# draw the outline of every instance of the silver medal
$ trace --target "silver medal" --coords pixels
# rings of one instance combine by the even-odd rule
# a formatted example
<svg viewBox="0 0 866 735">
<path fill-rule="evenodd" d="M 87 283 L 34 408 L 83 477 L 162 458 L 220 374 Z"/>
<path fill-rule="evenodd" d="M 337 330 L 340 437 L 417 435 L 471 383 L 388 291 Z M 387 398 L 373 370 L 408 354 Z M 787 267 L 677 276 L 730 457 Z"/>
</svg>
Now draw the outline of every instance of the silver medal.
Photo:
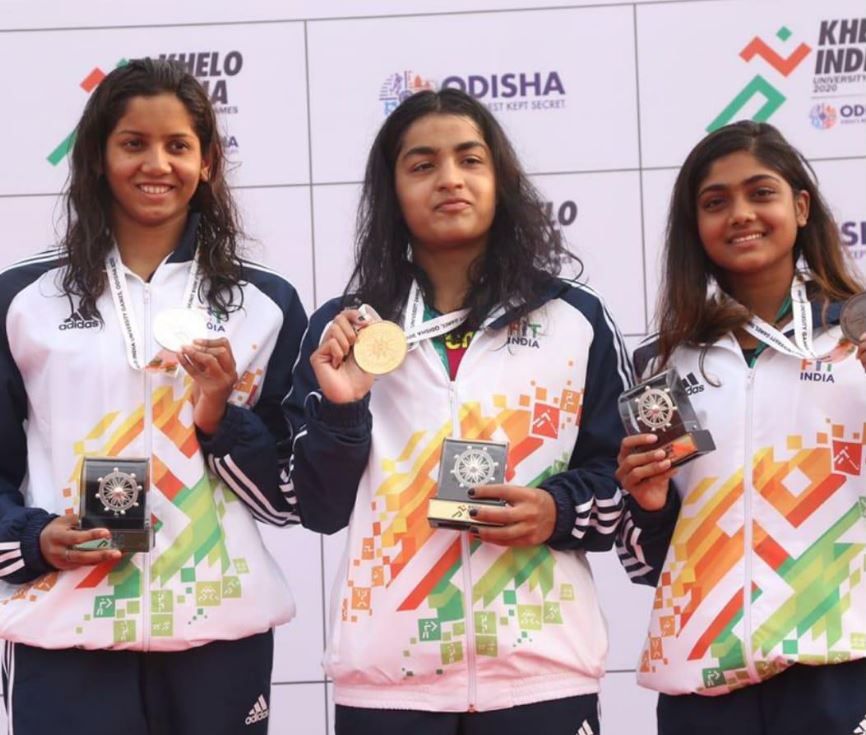
<svg viewBox="0 0 866 735">
<path fill-rule="evenodd" d="M 165 349 L 172 352 L 179 352 L 184 345 L 192 344 L 195 339 L 204 339 L 208 338 L 207 319 L 201 310 L 181 308 L 171 308 L 159 312 L 153 320 L 153 335 L 155 340 Z"/>
</svg>

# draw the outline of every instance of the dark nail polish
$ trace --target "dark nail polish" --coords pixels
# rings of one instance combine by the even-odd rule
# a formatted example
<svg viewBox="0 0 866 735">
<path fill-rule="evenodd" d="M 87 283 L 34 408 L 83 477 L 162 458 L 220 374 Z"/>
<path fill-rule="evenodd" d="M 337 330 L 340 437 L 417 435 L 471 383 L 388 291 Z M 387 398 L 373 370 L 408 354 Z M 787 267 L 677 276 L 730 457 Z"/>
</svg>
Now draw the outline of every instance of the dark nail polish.
<svg viewBox="0 0 866 735">
<path fill-rule="evenodd" d="M 476 493 L 475 489 L 473 488 L 469 488 L 467 491 L 467 495 L 470 497 L 474 497 Z"/>
<path fill-rule="evenodd" d="M 469 515 L 472 517 L 476 517 L 478 514 L 478 509 L 476 508 L 470 508 L 469 511 Z"/>
</svg>

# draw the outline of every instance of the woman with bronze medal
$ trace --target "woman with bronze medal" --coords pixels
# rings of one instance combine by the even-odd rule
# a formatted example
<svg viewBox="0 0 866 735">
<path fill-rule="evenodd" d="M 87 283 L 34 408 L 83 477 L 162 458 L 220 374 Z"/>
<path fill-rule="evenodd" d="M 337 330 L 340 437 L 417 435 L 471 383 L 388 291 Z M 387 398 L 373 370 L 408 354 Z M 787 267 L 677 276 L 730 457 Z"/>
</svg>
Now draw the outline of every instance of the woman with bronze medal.
<svg viewBox="0 0 866 735">
<path fill-rule="evenodd" d="M 861 280 L 854 272 L 840 240 L 839 230 L 806 159 L 771 124 L 740 121 L 710 133 L 691 150 L 676 180 L 669 213 L 657 334 L 636 351 L 635 362 L 644 379 L 675 369 L 683 379 L 703 426 L 713 433 L 716 449 L 676 468 L 654 432 L 637 433 L 623 440 L 617 474 L 629 495 L 620 534 L 619 557 L 634 582 L 657 586 L 645 649 L 638 668 L 638 683 L 659 692 L 657 715 L 660 735 L 722 734 L 759 735 L 850 735 L 866 728 L 866 529 L 863 452 L 866 411 L 866 325 Z"/>
<path fill-rule="evenodd" d="M 294 606 L 282 576 L 259 538 L 255 518 L 282 525 L 296 518 L 256 499 L 256 489 L 225 475 L 218 458 L 205 455 L 229 451 L 241 435 L 261 433 L 261 424 L 281 424 L 280 400 L 289 389 L 287 373 L 269 369 L 271 361 L 294 362 L 306 319 L 292 287 L 279 277 L 239 257 L 240 232 L 224 174 L 224 159 L 214 110 L 196 78 L 169 63 L 147 59 L 131 61 L 109 73 L 90 97 L 78 126 L 70 163 L 66 234 L 61 247 L 20 262 L 0 274 L 2 325 L 0 412 L 0 635 L 5 641 L 3 691 L 11 732 L 36 735 L 52 732 L 126 735 L 266 732 L 274 626 L 291 618 Z"/>
<path fill-rule="evenodd" d="M 335 684 L 336 730 L 341 735 L 420 733 L 509 735 L 533 730 L 551 735 L 598 732 L 597 683 L 604 671 L 607 639 L 585 552 L 610 548 L 623 504 L 612 474 L 621 433 L 616 398 L 628 384 L 629 369 L 621 339 L 600 299 L 586 287 L 556 277 L 567 252 L 499 124 L 483 105 L 459 90 L 423 91 L 405 100 L 384 123 L 370 151 L 360 208 L 355 270 L 345 295 L 326 304 L 312 316 L 287 406 L 296 432 L 289 481 L 298 497 L 303 524 L 329 533 L 349 524 L 346 556 L 335 583 L 326 667 Z"/>
</svg>

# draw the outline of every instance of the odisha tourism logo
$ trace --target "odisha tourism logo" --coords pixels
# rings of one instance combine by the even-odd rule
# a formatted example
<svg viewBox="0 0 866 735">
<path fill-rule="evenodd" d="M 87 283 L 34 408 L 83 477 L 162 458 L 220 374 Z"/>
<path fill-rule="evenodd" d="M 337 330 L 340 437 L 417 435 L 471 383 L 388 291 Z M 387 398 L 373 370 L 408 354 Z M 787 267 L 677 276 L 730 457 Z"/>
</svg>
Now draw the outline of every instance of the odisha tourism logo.
<svg viewBox="0 0 866 735">
<path fill-rule="evenodd" d="M 405 99 L 419 91 L 453 88 L 458 89 L 479 100 L 493 112 L 524 110 L 546 110 L 566 107 L 566 89 L 558 71 L 505 72 L 488 74 L 449 75 L 437 83 L 410 70 L 390 75 L 381 86 L 379 97 L 384 106 L 384 112 L 387 116 Z"/>
<path fill-rule="evenodd" d="M 810 119 L 813 126 L 818 129 L 828 129 L 836 123 L 837 119 L 837 113 L 836 108 L 829 104 L 819 103 L 810 108 Z"/>
<path fill-rule="evenodd" d="M 379 99 L 383 103 L 385 116 L 389 115 L 402 101 L 417 92 L 434 88 L 432 83 L 413 71 L 406 70 L 388 76 L 380 88 Z"/>
</svg>

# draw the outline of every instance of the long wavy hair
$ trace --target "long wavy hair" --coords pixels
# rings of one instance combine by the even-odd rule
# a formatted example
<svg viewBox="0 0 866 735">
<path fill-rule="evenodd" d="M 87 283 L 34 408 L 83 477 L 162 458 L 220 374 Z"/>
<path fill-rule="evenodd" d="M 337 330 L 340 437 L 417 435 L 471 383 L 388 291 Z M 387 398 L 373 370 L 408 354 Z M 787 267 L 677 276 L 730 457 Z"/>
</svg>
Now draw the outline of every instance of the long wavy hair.
<svg viewBox="0 0 866 735">
<path fill-rule="evenodd" d="M 181 101 L 188 113 L 205 159 L 209 162 L 209 180 L 200 182 L 190 204 L 190 209 L 201 214 L 196 236 L 202 275 L 202 296 L 217 312 L 226 313 L 240 306 L 233 302 L 242 271 L 238 250 L 242 235 L 235 206 L 225 179 L 225 160 L 215 114 L 205 91 L 194 77 L 172 62 L 144 58 L 131 61 L 109 73 L 89 98 L 75 132 L 75 140 L 70 159 L 69 183 L 65 197 L 66 231 L 62 239 L 67 265 L 63 272 L 62 289 L 66 295 L 80 298 L 79 311 L 84 319 L 102 319 L 96 304 L 106 285 L 105 258 L 113 245 L 112 222 L 113 197 L 105 176 L 105 152 L 107 139 L 124 114 L 130 98 L 172 94 Z"/>
<path fill-rule="evenodd" d="M 454 115 L 468 118 L 476 125 L 491 153 L 496 187 L 495 213 L 484 253 L 470 266 L 470 284 L 463 306 L 469 309 L 466 326 L 475 329 L 496 306 L 501 305 L 513 311 L 515 317 L 526 313 L 560 270 L 564 258 L 578 259 L 567 250 L 557 229 L 549 221 L 543 210 L 543 199 L 524 173 L 515 152 L 502 128 L 485 106 L 461 91 L 449 88 L 438 91 L 421 91 L 404 100 L 386 120 L 377 134 L 368 158 L 356 224 L 355 267 L 344 294 L 344 303 L 368 302 L 385 318 L 394 319 L 400 314 L 413 279 L 417 279 L 428 303 L 434 302 L 433 286 L 421 268 L 412 262 L 409 244 L 412 237 L 401 211 L 395 185 L 395 166 L 406 132 L 413 123 L 426 115 Z"/>
<path fill-rule="evenodd" d="M 778 173 L 791 187 L 795 195 L 803 190 L 809 194 L 810 206 L 807 224 L 799 228 L 791 256 L 795 265 L 801 259 L 807 265 L 814 288 L 826 307 L 830 301 L 843 300 L 862 290 L 859 279 L 847 268 L 837 225 L 818 188 L 814 172 L 802 154 L 789 143 L 776 128 L 766 123 L 741 121 L 720 128 L 703 138 L 689 154 L 679 173 L 673 190 L 667 223 L 662 281 L 657 309 L 660 367 L 665 364 L 680 344 L 709 345 L 726 333 L 744 326 L 751 316 L 750 312 L 726 293 L 724 276 L 706 254 L 699 236 L 697 216 L 697 194 L 713 163 L 721 158 L 737 152 L 750 152 L 760 163 Z"/>
</svg>

